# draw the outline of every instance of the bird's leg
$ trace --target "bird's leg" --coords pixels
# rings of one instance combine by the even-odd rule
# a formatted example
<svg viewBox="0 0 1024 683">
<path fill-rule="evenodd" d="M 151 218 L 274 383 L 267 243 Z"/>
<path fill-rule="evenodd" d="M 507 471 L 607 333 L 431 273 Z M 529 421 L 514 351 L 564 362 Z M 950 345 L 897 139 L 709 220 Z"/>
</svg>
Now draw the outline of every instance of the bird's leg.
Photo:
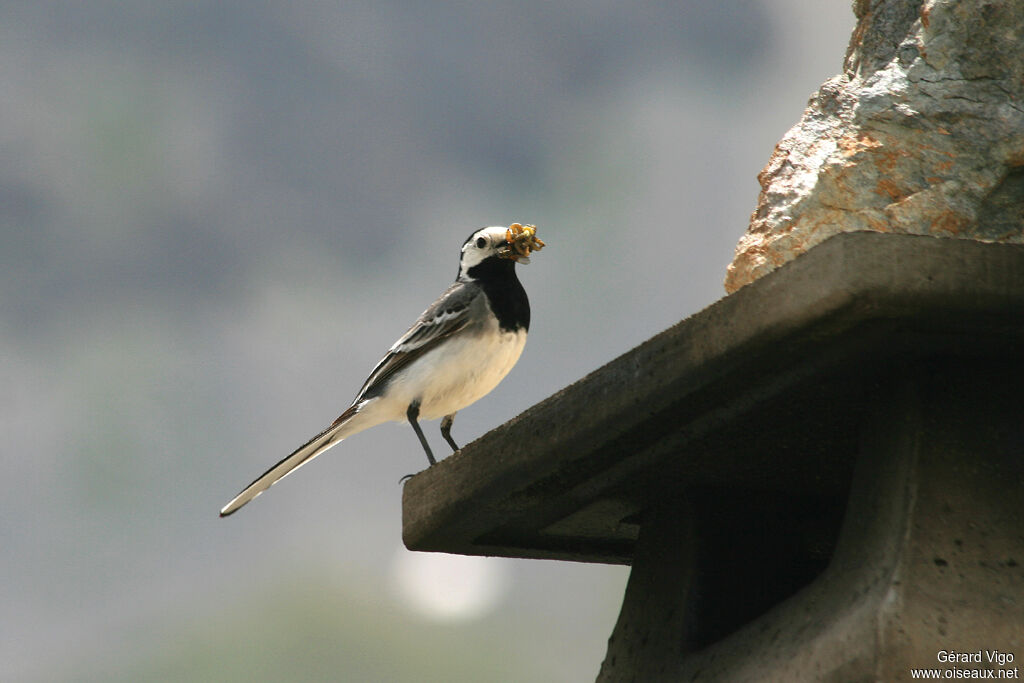
<svg viewBox="0 0 1024 683">
<path fill-rule="evenodd" d="M 440 429 L 443 437 L 453 449 L 453 452 L 458 451 L 460 448 L 453 439 L 450 432 L 456 412 L 448 415 L 444 416 L 440 424 Z"/>
<path fill-rule="evenodd" d="M 421 444 L 424 449 L 430 465 L 437 464 L 428 443 L 419 425 L 417 420 L 419 413 L 419 400 L 412 402 L 409 406 L 407 412 L 407 417 L 416 434 L 419 439 Z"/>
</svg>

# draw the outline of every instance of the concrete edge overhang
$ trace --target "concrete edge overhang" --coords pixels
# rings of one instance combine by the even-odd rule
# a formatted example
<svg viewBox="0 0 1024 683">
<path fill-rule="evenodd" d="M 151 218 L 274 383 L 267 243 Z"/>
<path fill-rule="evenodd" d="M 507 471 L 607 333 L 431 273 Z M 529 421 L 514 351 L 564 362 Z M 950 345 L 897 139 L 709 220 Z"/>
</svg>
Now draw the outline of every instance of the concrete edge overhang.
<svg viewBox="0 0 1024 683">
<path fill-rule="evenodd" d="M 850 414 L 868 398 L 877 375 L 901 363 L 921 362 L 934 355 L 1018 354 L 1024 337 L 1024 246 L 918 236 L 857 232 L 835 236 L 788 264 L 676 324 L 501 425 L 407 482 L 403 492 L 403 540 L 410 550 L 629 564 L 646 502 L 669 487 L 717 487 L 791 495 L 846 496 L 856 449 L 844 427 Z"/>
</svg>

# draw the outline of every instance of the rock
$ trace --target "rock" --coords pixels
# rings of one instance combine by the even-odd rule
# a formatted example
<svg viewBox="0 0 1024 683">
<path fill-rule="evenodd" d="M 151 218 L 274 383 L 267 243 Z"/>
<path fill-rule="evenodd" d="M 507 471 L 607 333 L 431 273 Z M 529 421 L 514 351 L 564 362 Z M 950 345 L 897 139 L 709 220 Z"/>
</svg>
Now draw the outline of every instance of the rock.
<svg viewBox="0 0 1024 683">
<path fill-rule="evenodd" d="M 846 57 L 843 74 L 826 81 L 810 100 L 800 122 L 786 134 L 759 175 L 762 190 L 748 228 L 738 244 L 724 284 L 731 293 L 837 233 L 862 230 L 1024 243 L 1024 3 L 1019 0 L 856 0 L 854 10 L 858 20 Z"/>
</svg>

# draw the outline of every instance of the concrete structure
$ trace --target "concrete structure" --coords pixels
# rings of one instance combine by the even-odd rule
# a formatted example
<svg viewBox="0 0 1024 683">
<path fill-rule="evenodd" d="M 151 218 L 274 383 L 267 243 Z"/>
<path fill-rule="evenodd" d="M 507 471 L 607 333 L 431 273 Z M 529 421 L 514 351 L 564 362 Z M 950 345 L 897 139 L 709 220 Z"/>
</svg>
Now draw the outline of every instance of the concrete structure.
<svg viewBox="0 0 1024 683">
<path fill-rule="evenodd" d="M 877 233 L 845 233 L 833 238 L 642 344 L 408 481 L 404 491 L 404 540 L 414 550 L 632 564 L 630 580 L 599 681 L 843 681 L 910 680 L 910 668 L 1010 668 L 1024 657 L 1024 246 Z M 942 650 L 1012 652 L 1014 662 L 941 663 Z"/>
</svg>

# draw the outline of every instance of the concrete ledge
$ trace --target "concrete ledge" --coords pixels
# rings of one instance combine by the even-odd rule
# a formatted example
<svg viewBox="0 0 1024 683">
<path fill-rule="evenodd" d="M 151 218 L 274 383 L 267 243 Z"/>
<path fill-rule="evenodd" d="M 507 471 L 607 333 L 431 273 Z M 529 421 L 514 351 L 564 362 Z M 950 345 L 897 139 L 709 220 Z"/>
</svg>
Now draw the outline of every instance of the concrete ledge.
<svg viewBox="0 0 1024 683">
<path fill-rule="evenodd" d="M 769 543 L 779 577 L 792 575 L 795 561 L 808 581 L 828 564 L 836 544 L 858 453 L 861 427 L 874 395 L 895 369 L 927 358 L 1000 356 L 1019 368 L 1024 329 L 1024 246 L 873 233 L 847 233 L 828 240 L 794 261 L 663 332 L 535 406 L 407 482 L 403 494 L 403 538 L 409 549 L 473 554 L 620 563 L 632 562 L 644 513 L 671 490 L 702 491 L 711 496 L 734 496 L 760 506 L 765 525 L 781 519 L 793 533 L 787 549 Z M 746 539 L 756 544 L 759 534 L 747 532 Z M 769 530 L 760 536 L 780 538 Z"/>
<path fill-rule="evenodd" d="M 843 683 L 912 680 L 911 669 L 939 669 L 939 677 L 1019 676 L 1019 654 L 1024 634 L 1024 468 L 1024 426 L 1020 411 L 1021 366 L 994 360 L 950 358 L 890 366 L 890 375 L 873 394 L 857 440 L 859 455 L 841 533 L 827 568 L 802 588 L 784 596 L 764 557 L 752 552 L 743 535 L 724 530 L 717 516 L 742 509 L 748 524 L 758 524 L 752 508 L 744 502 L 701 499 L 700 491 L 686 489 L 661 497 L 646 513 L 623 605 L 598 681 L 834 681 Z M 733 594 L 756 597 L 765 593 L 784 599 L 757 615 Z M 938 659 L 941 650 L 977 653 L 972 663 L 951 665 Z M 727 555 L 713 540 L 727 532 L 741 550 Z M 737 563 L 754 567 L 753 572 L 736 571 Z"/>
</svg>

